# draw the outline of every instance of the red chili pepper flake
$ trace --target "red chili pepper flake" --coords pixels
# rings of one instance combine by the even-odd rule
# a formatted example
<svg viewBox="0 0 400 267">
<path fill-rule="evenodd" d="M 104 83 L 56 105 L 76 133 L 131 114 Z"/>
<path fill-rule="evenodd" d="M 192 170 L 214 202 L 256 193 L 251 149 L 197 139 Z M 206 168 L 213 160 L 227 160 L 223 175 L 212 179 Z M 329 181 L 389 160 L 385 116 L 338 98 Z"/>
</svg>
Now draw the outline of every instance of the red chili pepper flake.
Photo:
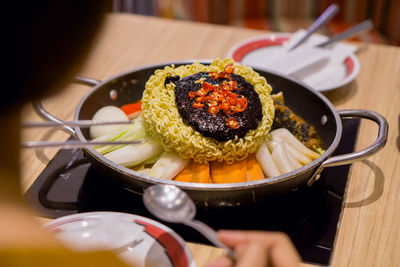
<svg viewBox="0 0 400 267">
<path fill-rule="evenodd" d="M 195 92 L 196 95 L 201 96 L 206 96 L 209 91 L 204 88 L 202 88 L 196 91 Z"/>
<path fill-rule="evenodd" d="M 220 92 L 216 91 L 213 91 L 210 95 L 206 96 L 206 100 L 209 101 L 215 101 L 219 102 L 222 101 L 223 97 L 223 96 Z"/>
<path fill-rule="evenodd" d="M 216 115 L 221 110 L 228 115 L 233 115 L 239 112 L 244 112 L 248 104 L 246 97 L 239 95 L 231 91 L 242 89 L 242 87 L 238 88 L 237 82 L 233 80 L 230 74 L 234 72 L 234 68 L 233 63 L 225 66 L 223 71 L 219 72 L 209 72 L 208 74 L 210 78 L 214 80 L 220 78 L 227 79 L 229 80 L 224 80 L 219 84 L 211 84 L 204 81 L 204 77 L 195 83 L 202 83 L 202 87 L 196 91 L 189 92 L 188 94 L 189 98 L 195 98 L 193 105 L 194 108 L 203 108 L 207 103 L 209 114 Z M 226 121 L 228 126 L 233 129 L 237 129 L 239 127 L 239 123 L 234 118 L 230 117 Z"/>
<path fill-rule="evenodd" d="M 238 112 L 243 112 L 247 107 L 248 101 L 247 103 L 247 98 L 243 97 L 239 99 L 238 98 L 237 103 L 235 107 L 235 111 Z"/>
<path fill-rule="evenodd" d="M 237 113 L 235 110 L 235 107 L 231 106 L 230 105 L 228 109 L 225 109 L 223 110 L 225 114 L 229 115 L 233 115 Z"/>
<path fill-rule="evenodd" d="M 219 77 L 222 78 L 230 78 L 230 76 L 225 72 L 223 71 L 219 73 Z"/>
<path fill-rule="evenodd" d="M 239 124 L 235 118 L 231 117 L 229 117 L 226 121 L 226 122 L 228 126 L 229 127 L 233 129 L 235 129 L 239 128 Z"/>
<path fill-rule="evenodd" d="M 209 72 L 208 74 L 210 78 L 215 79 L 219 78 L 219 73 L 215 72 Z"/>
<path fill-rule="evenodd" d="M 204 106 L 204 104 L 202 103 L 194 102 L 193 105 L 194 108 L 203 108 Z"/>
<path fill-rule="evenodd" d="M 232 80 L 231 80 L 227 83 L 230 87 L 231 86 L 232 89 L 235 90 L 237 89 L 237 82 Z"/>
<path fill-rule="evenodd" d="M 203 82 L 203 88 L 201 88 L 208 92 L 214 90 L 218 88 L 218 87 L 215 86 L 206 82 Z"/>
<path fill-rule="evenodd" d="M 228 85 L 222 85 L 221 88 L 221 90 L 226 91 L 231 91 L 232 89 L 232 87 Z"/>
<path fill-rule="evenodd" d="M 219 104 L 219 108 L 222 110 L 228 110 L 229 108 L 229 104 L 225 102 Z"/>
<path fill-rule="evenodd" d="M 229 64 L 225 66 L 224 71 L 224 72 L 229 74 L 234 72 L 234 68 L 233 64 Z"/>
<path fill-rule="evenodd" d="M 204 102 L 205 98 L 204 96 L 199 96 L 201 97 L 198 97 L 194 100 L 198 103 Z"/>
<path fill-rule="evenodd" d="M 219 110 L 219 109 L 217 105 L 213 105 L 208 108 L 208 112 L 213 115 L 214 115 L 218 114 Z"/>
</svg>

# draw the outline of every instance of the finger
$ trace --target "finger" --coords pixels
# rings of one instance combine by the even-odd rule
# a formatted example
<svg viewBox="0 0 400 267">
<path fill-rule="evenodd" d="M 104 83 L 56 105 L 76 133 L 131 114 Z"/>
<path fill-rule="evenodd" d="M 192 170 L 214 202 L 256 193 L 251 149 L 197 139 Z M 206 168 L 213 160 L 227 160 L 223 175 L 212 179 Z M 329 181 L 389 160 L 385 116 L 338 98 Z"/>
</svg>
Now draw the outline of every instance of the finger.
<svg viewBox="0 0 400 267">
<path fill-rule="evenodd" d="M 272 244 L 269 248 L 268 254 L 270 259 L 271 266 L 278 267 L 290 267 L 299 266 L 301 259 L 296 249 L 290 240 L 286 235 L 281 235 L 283 236 L 277 237 L 276 242 Z"/>
<path fill-rule="evenodd" d="M 229 257 L 225 256 L 225 257 L 220 258 L 213 262 L 206 265 L 206 267 L 231 267 L 233 266 L 233 262 L 232 261 Z"/>
<path fill-rule="evenodd" d="M 277 242 L 282 242 L 283 237 L 281 237 L 286 235 L 285 234 L 278 232 L 251 231 L 229 230 L 220 230 L 218 233 L 218 237 L 220 241 L 231 247 L 233 247 L 239 244 L 253 242 L 257 242 L 269 247 L 273 244 Z"/>
<path fill-rule="evenodd" d="M 296 249 L 287 235 L 279 232 L 248 231 L 240 231 L 222 230 L 218 232 L 218 238 L 229 247 L 235 247 L 239 245 L 250 243 L 257 243 L 265 248 L 266 253 L 270 254 L 270 261 L 274 264 L 271 266 L 277 266 L 281 267 L 288 266 L 298 266 L 301 259 Z"/>
<path fill-rule="evenodd" d="M 257 243 L 246 243 L 248 244 L 239 245 L 236 250 L 236 252 L 238 255 L 238 259 L 235 265 L 233 266 L 238 267 L 250 267 L 248 266 L 257 267 L 267 267 L 268 265 L 268 254 L 265 248 L 266 247 L 261 246 Z"/>
</svg>

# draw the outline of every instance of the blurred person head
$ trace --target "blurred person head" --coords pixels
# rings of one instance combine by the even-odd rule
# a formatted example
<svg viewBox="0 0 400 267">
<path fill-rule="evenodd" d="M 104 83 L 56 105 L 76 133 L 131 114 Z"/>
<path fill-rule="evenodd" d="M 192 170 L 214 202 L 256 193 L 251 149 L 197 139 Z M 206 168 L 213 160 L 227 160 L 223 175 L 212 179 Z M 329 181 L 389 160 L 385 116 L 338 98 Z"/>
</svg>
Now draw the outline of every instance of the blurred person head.
<svg viewBox="0 0 400 267">
<path fill-rule="evenodd" d="M 5 35 L 2 39 L 5 45 L 3 60 L 3 69 L 2 94 L 0 108 L 3 111 L 35 98 L 42 97 L 54 87 L 62 86 L 62 83 L 70 79 L 80 66 L 101 23 L 108 6 L 108 0 L 42 0 L 40 1 L 6 1 L 2 8 L 5 14 L 2 18 Z"/>
<path fill-rule="evenodd" d="M 20 157 L 19 147 L 20 143 L 20 125 L 22 106 L 28 101 L 44 97 L 57 89 L 64 87 L 67 82 L 71 81 L 73 76 L 84 61 L 96 33 L 99 29 L 108 5 L 107 0 L 51 0 L 29 1 L 11 1 L 2 1 L 1 32 L 1 41 L 3 54 L 1 58 L 2 68 L 1 94 L 0 101 L 0 117 L 3 126 L 0 132 L 0 140 L 2 140 L 2 153 L 0 153 L 0 204 L 5 199 L 21 200 L 19 181 Z"/>
</svg>

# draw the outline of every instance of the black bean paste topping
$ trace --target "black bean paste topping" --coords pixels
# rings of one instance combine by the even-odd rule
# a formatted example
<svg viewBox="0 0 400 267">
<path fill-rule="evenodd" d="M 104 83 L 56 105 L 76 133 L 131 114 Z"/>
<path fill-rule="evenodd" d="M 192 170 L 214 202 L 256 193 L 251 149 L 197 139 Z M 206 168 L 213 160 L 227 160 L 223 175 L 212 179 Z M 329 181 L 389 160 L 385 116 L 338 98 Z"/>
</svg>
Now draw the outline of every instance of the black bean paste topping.
<svg viewBox="0 0 400 267">
<path fill-rule="evenodd" d="M 207 72 L 200 72 L 186 77 L 174 82 L 176 86 L 175 89 L 175 97 L 178 110 L 184 122 L 192 127 L 204 136 L 213 138 L 219 141 L 227 141 L 233 139 L 237 136 L 243 138 L 250 129 L 256 129 L 262 119 L 262 105 L 258 94 L 254 89 L 253 85 L 246 81 L 242 76 L 235 74 L 230 74 L 230 79 L 237 82 L 238 90 L 231 91 L 236 94 L 247 98 L 247 107 L 243 112 L 239 112 L 232 115 L 226 114 L 221 110 L 215 115 L 209 113 L 207 104 L 202 108 L 193 108 L 194 98 L 187 97 L 189 92 L 194 92 L 202 88 L 202 80 L 213 85 L 218 85 L 225 81 L 229 81 L 229 78 L 219 78 L 215 79 L 211 78 Z M 232 116 L 239 124 L 239 128 L 235 129 L 227 126 L 226 120 Z"/>
</svg>

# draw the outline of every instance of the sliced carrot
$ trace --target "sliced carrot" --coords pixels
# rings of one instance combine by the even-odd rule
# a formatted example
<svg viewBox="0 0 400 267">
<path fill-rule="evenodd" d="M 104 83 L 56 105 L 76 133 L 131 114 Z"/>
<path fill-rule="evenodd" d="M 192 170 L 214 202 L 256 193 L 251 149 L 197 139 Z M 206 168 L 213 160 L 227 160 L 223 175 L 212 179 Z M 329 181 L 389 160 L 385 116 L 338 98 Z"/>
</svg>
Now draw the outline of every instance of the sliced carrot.
<svg viewBox="0 0 400 267">
<path fill-rule="evenodd" d="M 215 183 L 230 183 L 245 182 L 247 178 L 247 163 L 246 159 L 241 161 L 237 161 L 232 164 L 227 164 L 226 162 L 220 163 L 215 161 L 211 163 L 211 171 L 212 181 Z"/>
<path fill-rule="evenodd" d="M 210 164 L 210 170 L 211 168 L 210 174 L 211 172 L 211 178 L 213 183 L 225 183 L 224 179 L 223 178 L 223 164 L 222 162 L 212 161 Z"/>
<path fill-rule="evenodd" d="M 209 164 L 203 164 L 197 163 L 192 160 L 188 163 L 188 165 L 173 179 L 176 181 L 186 182 L 201 183 L 212 183 L 210 175 L 210 171 Z"/>
<path fill-rule="evenodd" d="M 205 164 L 201 164 L 196 162 L 193 162 L 192 165 L 192 182 L 199 183 L 211 183 L 210 168 L 210 164 L 209 163 Z"/>
<path fill-rule="evenodd" d="M 242 161 L 237 161 L 232 164 L 228 164 L 225 162 L 219 162 L 215 161 L 211 162 L 211 178 L 214 183 L 235 183 L 246 182 L 247 176 L 247 160 L 240 160 Z"/>
<path fill-rule="evenodd" d="M 128 115 L 129 115 L 136 112 L 141 111 L 141 108 L 142 102 L 140 101 L 137 102 L 128 104 L 121 106 L 121 108 L 127 116 Z"/>
<path fill-rule="evenodd" d="M 187 182 L 191 182 L 192 178 L 192 162 L 194 161 L 190 161 L 187 165 L 179 174 L 175 176 L 174 180 L 176 181 Z"/>
<path fill-rule="evenodd" d="M 247 178 L 247 160 L 245 159 L 246 160 L 237 161 L 232 164 L 230 164 L 224 163 L 223 170 L 223 174 L 228 183 L 232 183 L 245 182 Z"/>
<path fill-rule="evenodd" d="M 250 154 L 247 159 L 247 181 L 252 181 L 259 180 L 264 178 L 264 175 L 261 166 L 258 162 L 255 156 L 255 154 Z"/>
</svg>

